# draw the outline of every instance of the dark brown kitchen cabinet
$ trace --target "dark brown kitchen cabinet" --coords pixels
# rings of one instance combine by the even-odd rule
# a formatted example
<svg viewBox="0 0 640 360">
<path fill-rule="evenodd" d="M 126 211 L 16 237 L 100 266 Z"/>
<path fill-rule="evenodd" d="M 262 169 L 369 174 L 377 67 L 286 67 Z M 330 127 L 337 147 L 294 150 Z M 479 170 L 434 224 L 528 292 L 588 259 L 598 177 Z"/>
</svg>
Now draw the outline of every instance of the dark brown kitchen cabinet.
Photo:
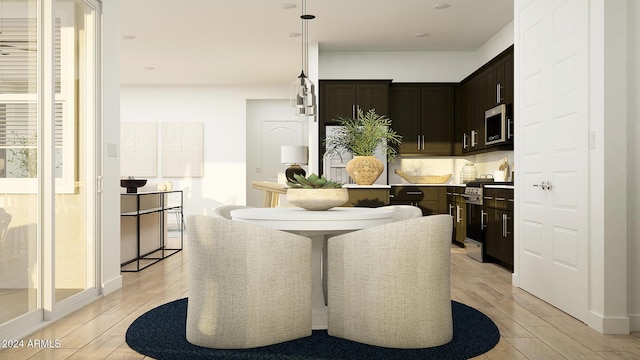
<svg viewBox="0 0 640 360">
<path fill-rule="evenodd" d="M 461 83 L 461 100 L 462 114 L 459 119 L 460 123 L 456 131 L 461 131 L 463 135 L 457 135 L 461 140 L 462 153 L 487 151 L 484 142 L 485 137 L 484 120 L 485 111 L 499 104 L 512 104 L 514 97 L 514 71 L 513 46 L 511 46 L 468 77 Z"/>
<path fill-rule="evenodd" d="M 356 114 L 356 110 L 358 107 L 366 112 L 373 108 L 379 115 L 389 115 L 389 86 L 392 80 L 319 80 L 319 91 L 320 105 L 319 118 L 322 125 L 333 125 L 337 124 L 336 119 L 340 117 L 347 118 L 353 118 Z"/>
<path fill-rule="evenodd" d="M 377 207 L 389 205 L 390 188 L 380 188 L 358 187 L 352 188 L 348 188 L 349 198 L 348 202 L 341 206 L 348 207 Z"/>
<path fill-rule="evenodd" d="M 466 235 L 466 201 L 464 197 L 459 194 L 464 193 L 464 187 L 447 187 L 446 190 L 447 204 L 448 214 L 453 217 L 453 224 L 452 243 L 463 248 Z"/>
<path fill-rule="evenodd" d="M 514 95 L 514 83 L 513 48 L 511 47 L 495 58 L 485 72 L 486 79 L 485 86 L 485 102 L 486 110 L 499 104 L 512 104 Z"/>
<path fill-rule="evenodd" d="M 390 88 L 390 116 L 393 128 L 403 139 L 397 150 L 400 155 L 454 155 L 455 107 L 455 91 L 458 84 L 430 84 L 412 83 L 410 84 L 392 84 Z"/>
<path fill-rule="evenodd" d="M 485 250 L 485 258 L 513 271 L 514 255 L 514 211 L 513 206 L 514 202 L 513 189 L 500 189 L 484 188 L 484 194 L 482 215 L 484 218 L 484 223 L 486 227 Z"/>
<path fill-rule="evenodd" d="M 424 216 L 436 214 L 443 214 L 447 213 L 447 207 L 446 186 L 391 186 L 390 199 L 390 205 L 411 205 L 419 207 L 421 209 Z"/>
</svg>

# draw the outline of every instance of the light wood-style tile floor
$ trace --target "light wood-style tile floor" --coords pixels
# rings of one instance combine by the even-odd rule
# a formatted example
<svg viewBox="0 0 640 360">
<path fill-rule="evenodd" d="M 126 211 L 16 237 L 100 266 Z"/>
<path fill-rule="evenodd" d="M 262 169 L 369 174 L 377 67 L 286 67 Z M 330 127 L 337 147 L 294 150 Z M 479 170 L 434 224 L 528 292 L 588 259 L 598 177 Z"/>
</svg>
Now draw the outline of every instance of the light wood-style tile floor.
<svg viewBox="0 0 640 360">
<path fill-rule="evenodd" d="M 465 255 L 463 249 L 453 247 L 451 265 L 452 298 L 484 312 L 497 324 L 502 335 L 498 346 L 476 359 L 580 359 L 640 359 L 640 333 L 636 332 L 629 335 L 602 335 L 580 322 L 529 294 L 511 286 L 511 273 L 495 265 L 476 262 Z M 6 360 L 45 359 L 145 359 L 145 357 L 130 349 L 125 342 L 125 334 L 128 327 L 138 316 L 155 307 L 173 300 L 186 297 L 188 290 L 188 266 L 187 251 L 183 251 L 138 273 L 124 273 L 124 288 L 102 298 L 24 339 L 60 340 L 60 349 L 8 349 L 0 351 L 0 359 Z"/>
</svg>

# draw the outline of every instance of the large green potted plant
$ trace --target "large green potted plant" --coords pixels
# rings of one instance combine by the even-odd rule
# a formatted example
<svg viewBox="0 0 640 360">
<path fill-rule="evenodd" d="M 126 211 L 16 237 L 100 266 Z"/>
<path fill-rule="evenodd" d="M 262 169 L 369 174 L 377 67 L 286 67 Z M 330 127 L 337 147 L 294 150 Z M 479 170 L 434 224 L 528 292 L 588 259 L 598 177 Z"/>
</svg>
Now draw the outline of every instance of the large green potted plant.
<svg viewBox="0 0 640 360">
<path fill-rule="evenodd" d="M 349 152 L 355 157 L 346 164 L 347 172 L 358 185 L 372 185 L 384 170 L 384 164 L 374 156 L 379 147 L 386 155 L 387 161 L 390 161 L 398 155 L 393 145 L 399 145 L 403 138 L 390 128 L 392 121 L 385 115 L 377 114 L 374 108 L 365 113 L 358 107 L 355 118 L 346 118 L 340 117 L 335 120 L 339 126 L 335 131 L 326 136 L 324 143 L 327 155 L 338 157 L 340 153 Z"/>
</svg>

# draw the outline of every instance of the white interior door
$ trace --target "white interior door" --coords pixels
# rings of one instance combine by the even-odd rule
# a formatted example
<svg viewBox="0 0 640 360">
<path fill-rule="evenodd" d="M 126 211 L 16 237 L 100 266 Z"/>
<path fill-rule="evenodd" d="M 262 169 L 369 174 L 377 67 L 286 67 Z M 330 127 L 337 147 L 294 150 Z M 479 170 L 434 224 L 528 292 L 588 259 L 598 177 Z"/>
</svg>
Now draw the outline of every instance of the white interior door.
<svg viewBox="0 0 640 360">
<path fill-rule="evenodd" d="M 280 156 L 281 145 L 309 145 L 309 127 L 307 118 L 295 116 L 288 100 L 247 100 L 247 199 L 246 204 L 253 206 L 262 206 L 264 199 L 263 192 L 252 188 L 252 181 L 268 181 L 277 182 L 279 173 L 283 174 L 287 166 L 281 163 Z"/>
<path fill-rule="evenodd" d="M 519 213 L 516 232 L 517 238 L 516 269 L 519 286 L 582 321 L 586 321 L 588 310 L 588 148 L 589 85 L 588 50 L 588 2 L 577 0 L 558 1 L 536 0 L 515 0 L 516 90 L 517 137 L 516 145 L 517 197 Z"/>
</svg>

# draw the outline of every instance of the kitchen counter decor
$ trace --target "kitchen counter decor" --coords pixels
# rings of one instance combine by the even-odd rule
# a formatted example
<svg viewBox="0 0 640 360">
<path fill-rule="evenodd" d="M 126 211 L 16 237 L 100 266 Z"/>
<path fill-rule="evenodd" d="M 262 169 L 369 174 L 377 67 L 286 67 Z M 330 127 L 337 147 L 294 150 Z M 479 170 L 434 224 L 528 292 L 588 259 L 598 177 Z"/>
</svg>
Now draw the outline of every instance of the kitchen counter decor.
<svg viewBox="0 0 640 360">
<path fill-rule="evenodd" d="M 331 181 L 322 176 L 318 177 L 315 173 L 306 178 L 300 175 L 294 175 L 296 182 L 286 182 L 289 187 L 286 195 L 287 201 L 291 204 L 308 210 L 317 211 L 322 211 L 331 209 L 331 208 L 343 205 L 348 202 L 349 198 L 348 188 L 343 188 L 341 183 Z"/>
<path fill-rule="evenodd" d="M 403 138 L 391 129 L 391 120 L 385 115 L 376 114 L 375 109 L 371 109 L 365 114 L 362 109 L 358 108 L 356 118 L 337 118 L 338 129 L 325 137 L 326 155 L 335 156 L 347 151 L 355 157 L 347 163 L 346 170 L 350 177 L 359 185 L 372 185 L 384 170 L 384 164 L 375 157 L 376 150 L 381 149 L 386 155 L 387 161 L 390 161 L 398 155 L 393 145 L 399 145 Z"/>
<path fill-rule="evenodd" d="M 443 184 L 447 182 L 451 178 L 452 174 L 440 175 L 410 175 L 396 168 L 395 173 L 404 179 L 413 184 Z"/>
</svg>

